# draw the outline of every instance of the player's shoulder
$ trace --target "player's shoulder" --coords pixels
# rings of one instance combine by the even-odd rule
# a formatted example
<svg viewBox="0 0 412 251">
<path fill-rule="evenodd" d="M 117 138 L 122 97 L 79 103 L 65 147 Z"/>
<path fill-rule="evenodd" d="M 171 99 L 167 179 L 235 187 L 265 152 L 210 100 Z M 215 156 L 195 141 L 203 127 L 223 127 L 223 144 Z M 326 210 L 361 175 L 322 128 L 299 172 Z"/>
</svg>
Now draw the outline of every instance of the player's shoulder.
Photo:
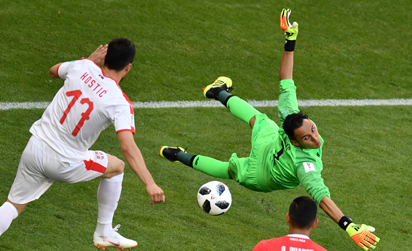
<svg viewBox="0 0 412 251">
<path fill-rule="evenodd" d="M 70 61 L 68 62 L 74 66 L 80 66 L 85 67 L 96 70 L 100 71 L 102 69 L 99 66 L 94 63 L 95 62 L 87 58 L 81 58 L 76 60 Z"/>
<path fill-rule="evenodd" d="M 296 159 L 296 161 L 297 163 L 302 162 L 316 162 L 316 155 L 317 157 L 316 151 L 312 151 L 317 149 L 303 149 L 299 147 L 295 146 L 292 147 L 295 149 Z"/>
<path fill-rule="evenodd" d="M 297 237 L 286 235 L 288 236 L 284 236 L 288 239 L 284 239 L 284 241 L 288 241 L 290 243 L 296 243 L 294 242 L 302 243 L 302 245 L 304 245 L 306 249 L 310 250 L 319 251 L 327 251 L 327 250 L 309 238 Z"/>
<path fill-rule="evenodd" d="M 303 149 L 299 147 L 295 146 L 294 145 L 295 151 L 297 162 L 302 161 L 300 162 L 305 161 L 322 162 L 322 148 L 324 143 L 323 138 L 320 138 L 321 142 L 321 146 L 319 148 L 315 149 Z"/>
<path fill-rule="evenodd" d="M 94 61 L 90 60 L 92 59 L 86 58 L 80 58 L 82 59 L 78 59 L 77 62 L 81 63 L 95 66 L 101 68 L 95 64 Z"/>
<path fill-rule="evenodd" d="M 313 250 L 318 251 L 327 251 L 325 248 L 318 244 L 312 241 L 311 240 L 313 248 L 316 248 Z"/>
<path fill-rule="evenodd" d="M 270 244 L 274 245 L 277 244 L 281 244 L 289 241 L 290 237 L 286 235 L 287 236 L 278 237 L 270 239 L 265 241 L 266 244 Z"/>
<path fill-rule="evenodd" d="M 59 70 L 65 71 L 67 72 L 71 72 L 82 69 L 86 68 L 90 69 L 94 69 L 96 70 L 100 68 L 92 61 L 90 59 L 84 58 L 65 62 L 60 65 Z"/>
<path fill-rule="evenodd" d="M 64 63 L 69 64 L 76 65 L 89 64 L 91 65 L 95 63 L 89 59 L 85 58 L 80 58 L 78 59 L 77 59 L 69 61 L 64 62 Z"/>
<path fill-rule="evenodd" d="M 281 247 L 278 245 L 281 245 L 284 241 L 285 236 L 283 237 L 279 237 L 266 240 L 263 240 L 258 243 L 253 250 L 254 251 L 261 251 L 272 250 L 275 248 Z"/>
<path fill-rule="evenodd" d="M 133 105 L 133 104 L 122 90 L 119 85 L 115 84 L 109 84 L 107 89 L 108 94 L 107 97 L 109 98 L 106 102 L 106 106 L 119 107 L 127 107 L 127 109 L 129 109 L 134 106 Z"/>
</svg>

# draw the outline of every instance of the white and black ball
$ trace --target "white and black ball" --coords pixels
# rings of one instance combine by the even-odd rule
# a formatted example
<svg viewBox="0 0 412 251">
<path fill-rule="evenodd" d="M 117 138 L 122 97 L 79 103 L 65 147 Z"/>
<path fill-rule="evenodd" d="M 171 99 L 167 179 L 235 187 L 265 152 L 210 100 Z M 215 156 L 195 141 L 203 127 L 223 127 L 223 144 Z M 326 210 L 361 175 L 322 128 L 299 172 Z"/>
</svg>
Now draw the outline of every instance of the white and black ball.
<svg viewBox="0 0 412 251">
<path fill-rule="evenodd" d="M 232 196 L 230 191 L 228 187 L 223 183 L 219 181 L 210 181 L 201 186 L 197 194 L 198 205 L 204 212 L 209 214 L 215 216 L 223 214 L 228 211 L 231 205 L 232 201 Z"/>
</svg>

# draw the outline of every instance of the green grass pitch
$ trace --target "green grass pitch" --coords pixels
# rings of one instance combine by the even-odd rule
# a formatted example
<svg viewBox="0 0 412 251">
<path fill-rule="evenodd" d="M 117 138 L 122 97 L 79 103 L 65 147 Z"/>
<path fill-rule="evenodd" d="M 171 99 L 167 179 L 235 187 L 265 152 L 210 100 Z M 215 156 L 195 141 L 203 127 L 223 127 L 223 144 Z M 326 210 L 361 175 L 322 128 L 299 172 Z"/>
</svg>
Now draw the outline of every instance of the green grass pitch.
<svg viewBox="0 0 412 251">
<path fill-rule="evenodd" d="M 231 77 L 236 88 L 233 93 L 245 99 L 274 100 L 278 95 L 278 75 L 283 46 L 283 36 L 279 26 L 279 14 L 284 6 L 292 9 L 291 21 L 299 22 L 299 34 L 295 52 L 294 77 L 300 99 L 392 99 L 412 97 L 410 38 L 412 34 L 412 26 L 409 1 L 370 1 L 348 0 L 324 1 L 215 0 L 137 1 L 128 0 L 72 1 L 3 1 L 0 5 L 1 20 L 0 39 L 0 102 L 50 101 L 62 84 L 62 80 L 51 80 L 46 71 L 56 63 L 86 57 L 99 45 L 107 43 L 114 37 L 126 37 L 135 42 L 137 53 L 132 72 L 120 85 L 131 101 L 163 101 L 202 100 L 202 88 L 221 75 Z M 190 108 L 136 109 L 136 141 L 157 184 L 165 191 L 166 202 L 151 206 L 149 197 L 141 181 L 127 167 L 122 194 L 113 224 L 122 224 L 119 232 L 126 237 L 135 239 L 139 244 L 136 250 L 252 250 L 259 240 L 286 235 L 288 231 L 285 215 L 292 198 L 307 194 L 303 188 L 269 193 L 259 193 L 247 190 L 231 180 L 222 180 L 232 191 L 233 204 L 226 214 L 214 218 L 200 211 L 196 201 L 196 192 L 200 186 L 213 178 L 177 163 L 172 163 L 156 155 L 161 145 L 181 145 L 191 152 L 227 160 L 234 151 L 240 156 L 247 156 L 250 148 L 250 128 L 223 108 Z M 323 178 L 338 206 L 357 223 L 365 223 L 374 226 L 381 241 L 375 250 L 408 250 L 412 245 L 412 209 L 410 160 L 412 155 L 411 106 L 366 106 L 362 107 L 308 107 L 302 108 L 317 124 L 325 141 Z M 96 193 L 99 179 L 87 183 L 69 184 L 55 183 L 40 199 L 31 203 L 0 238 L 0 250 L 94 250 L 92 238 L 97 216 Z M 20 156 L 30 136 L 29 127 L 42 115 L 43 109 L 0 110 L 0 173 L 0 203 L 5 201 L 16 171 Z M 323 211 L 319 210 L 319 225 L 311 234 L 312 239 L 329 250 L 339 251 L 360 250 L 347 234 L 336 225 Z M 113 127 L 109 127 L 92 147 L 122 157 Z M 277 108 L 257 108 L 277 121 Z"/>
</svg>

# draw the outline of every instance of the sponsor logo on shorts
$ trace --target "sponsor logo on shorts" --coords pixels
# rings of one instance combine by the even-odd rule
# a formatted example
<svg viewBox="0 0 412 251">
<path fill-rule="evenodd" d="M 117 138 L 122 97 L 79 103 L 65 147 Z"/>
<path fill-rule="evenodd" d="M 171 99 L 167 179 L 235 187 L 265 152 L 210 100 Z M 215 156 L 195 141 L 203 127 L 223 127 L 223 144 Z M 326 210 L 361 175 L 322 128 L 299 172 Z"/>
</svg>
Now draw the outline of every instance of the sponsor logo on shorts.
<svg viewBox="0 0 412 251">
<path fill-rule="evenodd" d="M 104 159 L 104 154 L 101 152 L 96 151 L 95 154 L 96 154 L 96 158 L 101 160 Z"/>
</svg>

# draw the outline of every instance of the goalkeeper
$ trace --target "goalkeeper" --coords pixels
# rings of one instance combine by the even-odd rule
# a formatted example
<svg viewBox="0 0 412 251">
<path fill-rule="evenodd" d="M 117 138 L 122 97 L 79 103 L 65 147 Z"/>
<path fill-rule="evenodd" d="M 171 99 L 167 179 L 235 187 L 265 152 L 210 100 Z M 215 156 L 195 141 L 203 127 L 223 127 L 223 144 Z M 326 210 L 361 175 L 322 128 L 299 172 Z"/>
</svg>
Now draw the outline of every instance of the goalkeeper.
<svg viewBox="0 0 412 251">
<path fill-rule="evenodd" d="M 239 158 L 234 152 L 228 162 L 223 162 L 209 157 L 187 153 L 182 147 L 176 147 L 162 146 L 158 155 L 172 161 L 178 161 L 204 173 L 219 178 L 234 179 L 240 184 L 252 190 L 263 192 L 295 188 L 302 185 L 315 201 L 324 211 L 332 219 L 363 249 L 375 248 L 379 238 L 372 234 L 374 228 L 363 224 L 359 225 L 352 222 L 350 218 L 344 214 L 330 198 L 329 190 L 325 185 L 321 176 L 321 172 L 323 168 L 322 159 L 322 147 L 324 141 L 318 132 L 316 124 L 298 109 L 296 93 L 296 88 L 292 79 L 294 50 L 298 31 L 298 25 L 295 21 L 292 26 L 289 22 L 290 9 L 283 9 L 280 18 L 280 25 L 286 37 L 285 46 L 280 68 L 280 94 L 278 102 L 278 106 L 281 128 L 273 121 L 240 98 L 229 93 L 232 89 L 232 81 L 226 77 L 220 77 L 213 83 L 203 89 L 203 95 L 208 98 L 214 98 L 226 106 L 233 115 L 251 126 L 252 130 L 252 146 L 250 156 L 246 158 Z"/>
</svg>

